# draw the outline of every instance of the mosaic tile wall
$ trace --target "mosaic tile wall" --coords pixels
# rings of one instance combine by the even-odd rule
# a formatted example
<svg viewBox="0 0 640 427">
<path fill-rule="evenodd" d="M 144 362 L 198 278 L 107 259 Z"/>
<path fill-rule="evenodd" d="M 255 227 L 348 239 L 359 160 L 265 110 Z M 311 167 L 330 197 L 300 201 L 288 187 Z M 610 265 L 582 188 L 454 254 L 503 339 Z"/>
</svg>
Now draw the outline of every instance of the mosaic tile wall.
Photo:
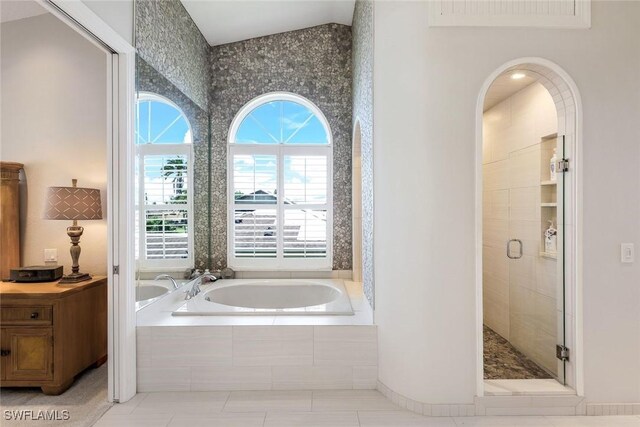
<svg viewBox="0 0 640 427">
<path fill-rule="evenodd" d="M 352 40 L 350 27 L 336 24 L 329 24 L 307 29 L 279 34 L 213 47 L 211 57 L 212 79 L 210 94 L 211 131 L 213 152 L 212 175 L 212 248 L 213 268 L 226 267 L 226 230 L 227 152 L 228 130 L 235 115 L 248 101 L 262 94 L 275 91 L 287 91 L 302 95 L 317 105 L 326 116 L 333 133 L 334 149 L 334 218 L 333 269 L 350 270 L 352 263 L 351 160 L 352 104 Z"/>
<path fill-rule="evenodd" d="M 138 54 L 150 65 L 157 70 L 200 107 L 204 110 L 208 109 L 208 95 L 210 72 L 209 61 L 209 45 L 179 0 L 135 0 L 135 41 Z"/>
<path fill-rule="evenodd" d="M 136 60 L 136 90 L 154 93 L 166 97 L 182 109 L 191 125 L 192 130 L 194 157 L 194 206 L 199 208 L 194 210 L 194 241 L 195 263 L 198 268 L 206 267 L 208 248 L 208 214 L 207 209 L 208 195 L 208 159 L 209 155 L 208 144 L 208 114 L 160 73 L 137 55 Z"/>
<path fill-rule="evenodd" d="M 357 0 L 355 7 L 352 30 L 353 36 L 353 114 L 354 126 L 356 119 L 360 121 L 362 153 L 362 223 L 363 227 L 362 242 L 363 282 L 364 293 L 372 306 L 374 306 L 374 277 L 373 254 L 373 38 L 374 6 L 372 0 Z"/>
</svg>

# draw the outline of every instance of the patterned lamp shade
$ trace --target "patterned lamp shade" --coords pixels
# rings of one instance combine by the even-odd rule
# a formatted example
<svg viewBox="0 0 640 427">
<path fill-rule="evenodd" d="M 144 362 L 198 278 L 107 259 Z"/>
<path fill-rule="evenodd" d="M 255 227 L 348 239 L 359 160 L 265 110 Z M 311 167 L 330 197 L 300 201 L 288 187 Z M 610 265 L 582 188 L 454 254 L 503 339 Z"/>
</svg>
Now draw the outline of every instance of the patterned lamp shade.
<svg viewBox="0 0 640 427">
<path fill-rule="evenodd" d="M 100 190 L 96 189 L 76 187 L 48 187 L 47 194 L 44 218 L 54 220 L 97 220 L 102 219 L 102 212 L 100 194 Z"/>
</svg>

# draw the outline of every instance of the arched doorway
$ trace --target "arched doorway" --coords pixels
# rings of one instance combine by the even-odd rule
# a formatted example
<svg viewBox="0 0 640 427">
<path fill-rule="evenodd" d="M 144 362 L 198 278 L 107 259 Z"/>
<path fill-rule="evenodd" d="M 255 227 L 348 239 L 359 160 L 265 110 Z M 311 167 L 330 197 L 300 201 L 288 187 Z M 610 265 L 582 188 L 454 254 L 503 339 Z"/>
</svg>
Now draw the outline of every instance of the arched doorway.
<svg viewBox="0 0 640 427">
<path fill-rule="evenodd" d="M 526 58 L 506 63 L 491 74 L 483 86 L 477 103 L 477 206 L 477 280 L 478 394 L 528 394 L 534 386 L 544 393 L 573 392 L 582 395 L 580 337 L 580 269 L 579 231 L 580 133 L 580 96 L 571 78 L 556 64 L 540 58 Z M 496 370 L 491 367 L 510 365 L 503 357 L 509 347 L 515 351 L 512 360 L 523 358 L 533 369 Z M 540 100 L 535 108 L 546 108 L 545 112 L 524 110 L 536 95 Z M 513 89 L 508 86 L 528 78 L 529 84 Z M 524 381 L 508 381 L 515 379 L 535 379 L 536 383 Z M 543 118 L 553 114 L 553 124 Z M 498 91 L 495 85 L 504 85 Z"/>
<path fill-rule="evenodd" d="M 352 263 L 353 281 L 358 282 L 362 282 L 362 180 L 361 157 L 361 130 L 360 121 L 356 120 L 354 128 L 352 142 L 353 146 L 352 159 L 352 210 L 353 214 L 352 231 L 353 235 L 352 242 L 353 254 Z"/>
</svg>

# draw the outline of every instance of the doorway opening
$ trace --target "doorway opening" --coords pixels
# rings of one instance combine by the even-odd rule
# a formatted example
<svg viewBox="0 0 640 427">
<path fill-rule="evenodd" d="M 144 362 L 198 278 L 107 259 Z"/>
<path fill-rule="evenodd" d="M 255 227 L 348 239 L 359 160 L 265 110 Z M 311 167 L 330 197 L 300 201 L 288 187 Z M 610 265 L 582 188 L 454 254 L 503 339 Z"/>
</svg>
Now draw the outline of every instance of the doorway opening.
<svg viewBox="0 0 640 427">
<path fill-rule="evenodd" d="M 83 357 L 75 352 L 72 363 L 58 363 L 69 339 L 83 345 L 84 353 L 91 347 L 73 338 L 61 339 L 43 340 L 39 343 L 48 343 L 40 361 L 53 357 L 56 361 L 32 372 L 41 381 L 54 381 L 58 392 L 71 383 L 56 373 L 51 380 L 47 370 L 64 370 L 64 376 L 74 375 L 72 364 L 89 367 L 84 376 L 76 378 L 65 395 L 76 394 L 89 404 L 127 401 L 136 394 L 135 360 L 135 314 L 133 293 L 125 285 L 133 276 L 133 246 L 123 243 L 132 241 L 132 186 L 133 163 L 129 161 L 132 148 L 132 110 L 135 50 L 127 40 L 103 21 L 99 15 L 80 2 L 56 2 L 52 0 L 2 2 L 3 68 L 13 66 L 12 73 L 3 73 L 3 85 L 18 91 L 10 111 L 16 117 L 10 121 L 18 131 L 6 138 L 4 133 L 12 130 L 3 128 L 2 149 L 12 145 L 16 155 L 25 157 L 22 177 L 28 178 L 29 192 L 25 191 L 27 216 L 42 202 L 44 187 L 69 184 L 77 177 L 79 187 L 97 187 L 101 192 L 103 220 L 91 222 L 80 219 L 80 225 L 87 227 L 82 239 L 81 271 L 92 274 L 95 280 L 106 282 L 106 294 L 101 294 L 100 303 L 106 305 L 106 311 L 92 306 L 92 317 L 108 324 L 101 323 L 101 331 L 91 337 L 107 348 L 108 359 Z M 56 249 L 52 243 L 61 242 L 58 246 L 59 263 L 69 265 L 69 239 L 60 220 L 60 230 L 53 225 L 37 229 L 40 216 L 36 211 L 37 220 L 25 224 L 21 265 L 42 264 L 42 247 Z M 49 318 L 37 320 L 43 329 L 59 328 L 60 309 L 43 309 Z M 85 377 L 90 379 L 83 384 L 99 385 L 99 392 L 106 397 L 89 401 L 81 382 Z M 19 385 L 27 387 L 33 376 L 21 375 Z M 21 86 L 8 81 L 10 77 L 25 81 Z M 68 295 L 80 295 L 79 289 L 75 288 Z M 31 137 L 25 134 L 25 129 L 38 134 Z M 5 31 L 12 31 L 15 37 L 5 37 Z M 69 169 L 68 162 L 75 162 L 77 168 Z M 35 26 L 38 31 L 28 30 L 23 26 Z M 50 257 L 56 258 L 55 251 L 47 251 Z M 99 381 L 90 374 L 102 375 Z M 90 154 L 86 150 L 100 146 Z M 4 49 L 9 43 L 14 49 Z M 38 114 L 33 114 L 35 104 Z"/>
<path fill-rule="evenodd" d="M 362 182 L 361 155 L 361 130 L 360 121 L 356 120 L 354 128 L 352 142 L 353 146 L 352 159 L 352 214 L 353 218 L 352 225 L 352 245 L 353 249 L 352 268 L 352 278 L 354 282 L 362 282 Z"/>
<path fill-rule="evenodd" d="M 580 356 L 575 332 L 578 324 L 576 267 L 577 183 L 578 94 L 569 77 L 556 65 L 539 58 L 508 63 L 493 74 L 485 84 L 478 105 L 479 182 L 478 193 L 479 231 L 478 292 L 479 376 L 479 395 L 548 394 L 575 394 L 580 385 L 576 374 Z"/>
</svg>

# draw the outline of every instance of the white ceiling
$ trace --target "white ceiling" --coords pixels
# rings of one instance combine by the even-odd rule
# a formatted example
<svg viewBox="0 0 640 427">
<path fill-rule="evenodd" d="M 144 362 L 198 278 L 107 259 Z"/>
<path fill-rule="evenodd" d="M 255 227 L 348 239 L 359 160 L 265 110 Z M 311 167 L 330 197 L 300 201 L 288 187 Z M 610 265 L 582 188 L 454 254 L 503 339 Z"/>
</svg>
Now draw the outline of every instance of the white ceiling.
<svg viewBox="0 0 640 427">
<path fill-rule="evenodd" d="M 537 81 L 537 78 L 526 75 L 524 78 L 517 80 L 512 79 L 511 76 L 515 71 L 509 71 L 495 79 L 488 91 L 485 98 L 483 111 L 486 111 L 512 95 Z"/>
<path fill-rule="evenodd" d="M 21 19 L 27 18 L 44 14 L 48 12 L 36 2 L 32 1 L 10 1 L 2 0 L 0 3 L 0 22 L 4 23 Z"/>
<path fill-rule="evenodd" d="M 354 11 L 355 0 L 224 0 L 220 1 L 182 0 L 184 6 L 210 45 L 219 45 L 243 40 L 331 23 L 351 25 Z"/>
</svg>

